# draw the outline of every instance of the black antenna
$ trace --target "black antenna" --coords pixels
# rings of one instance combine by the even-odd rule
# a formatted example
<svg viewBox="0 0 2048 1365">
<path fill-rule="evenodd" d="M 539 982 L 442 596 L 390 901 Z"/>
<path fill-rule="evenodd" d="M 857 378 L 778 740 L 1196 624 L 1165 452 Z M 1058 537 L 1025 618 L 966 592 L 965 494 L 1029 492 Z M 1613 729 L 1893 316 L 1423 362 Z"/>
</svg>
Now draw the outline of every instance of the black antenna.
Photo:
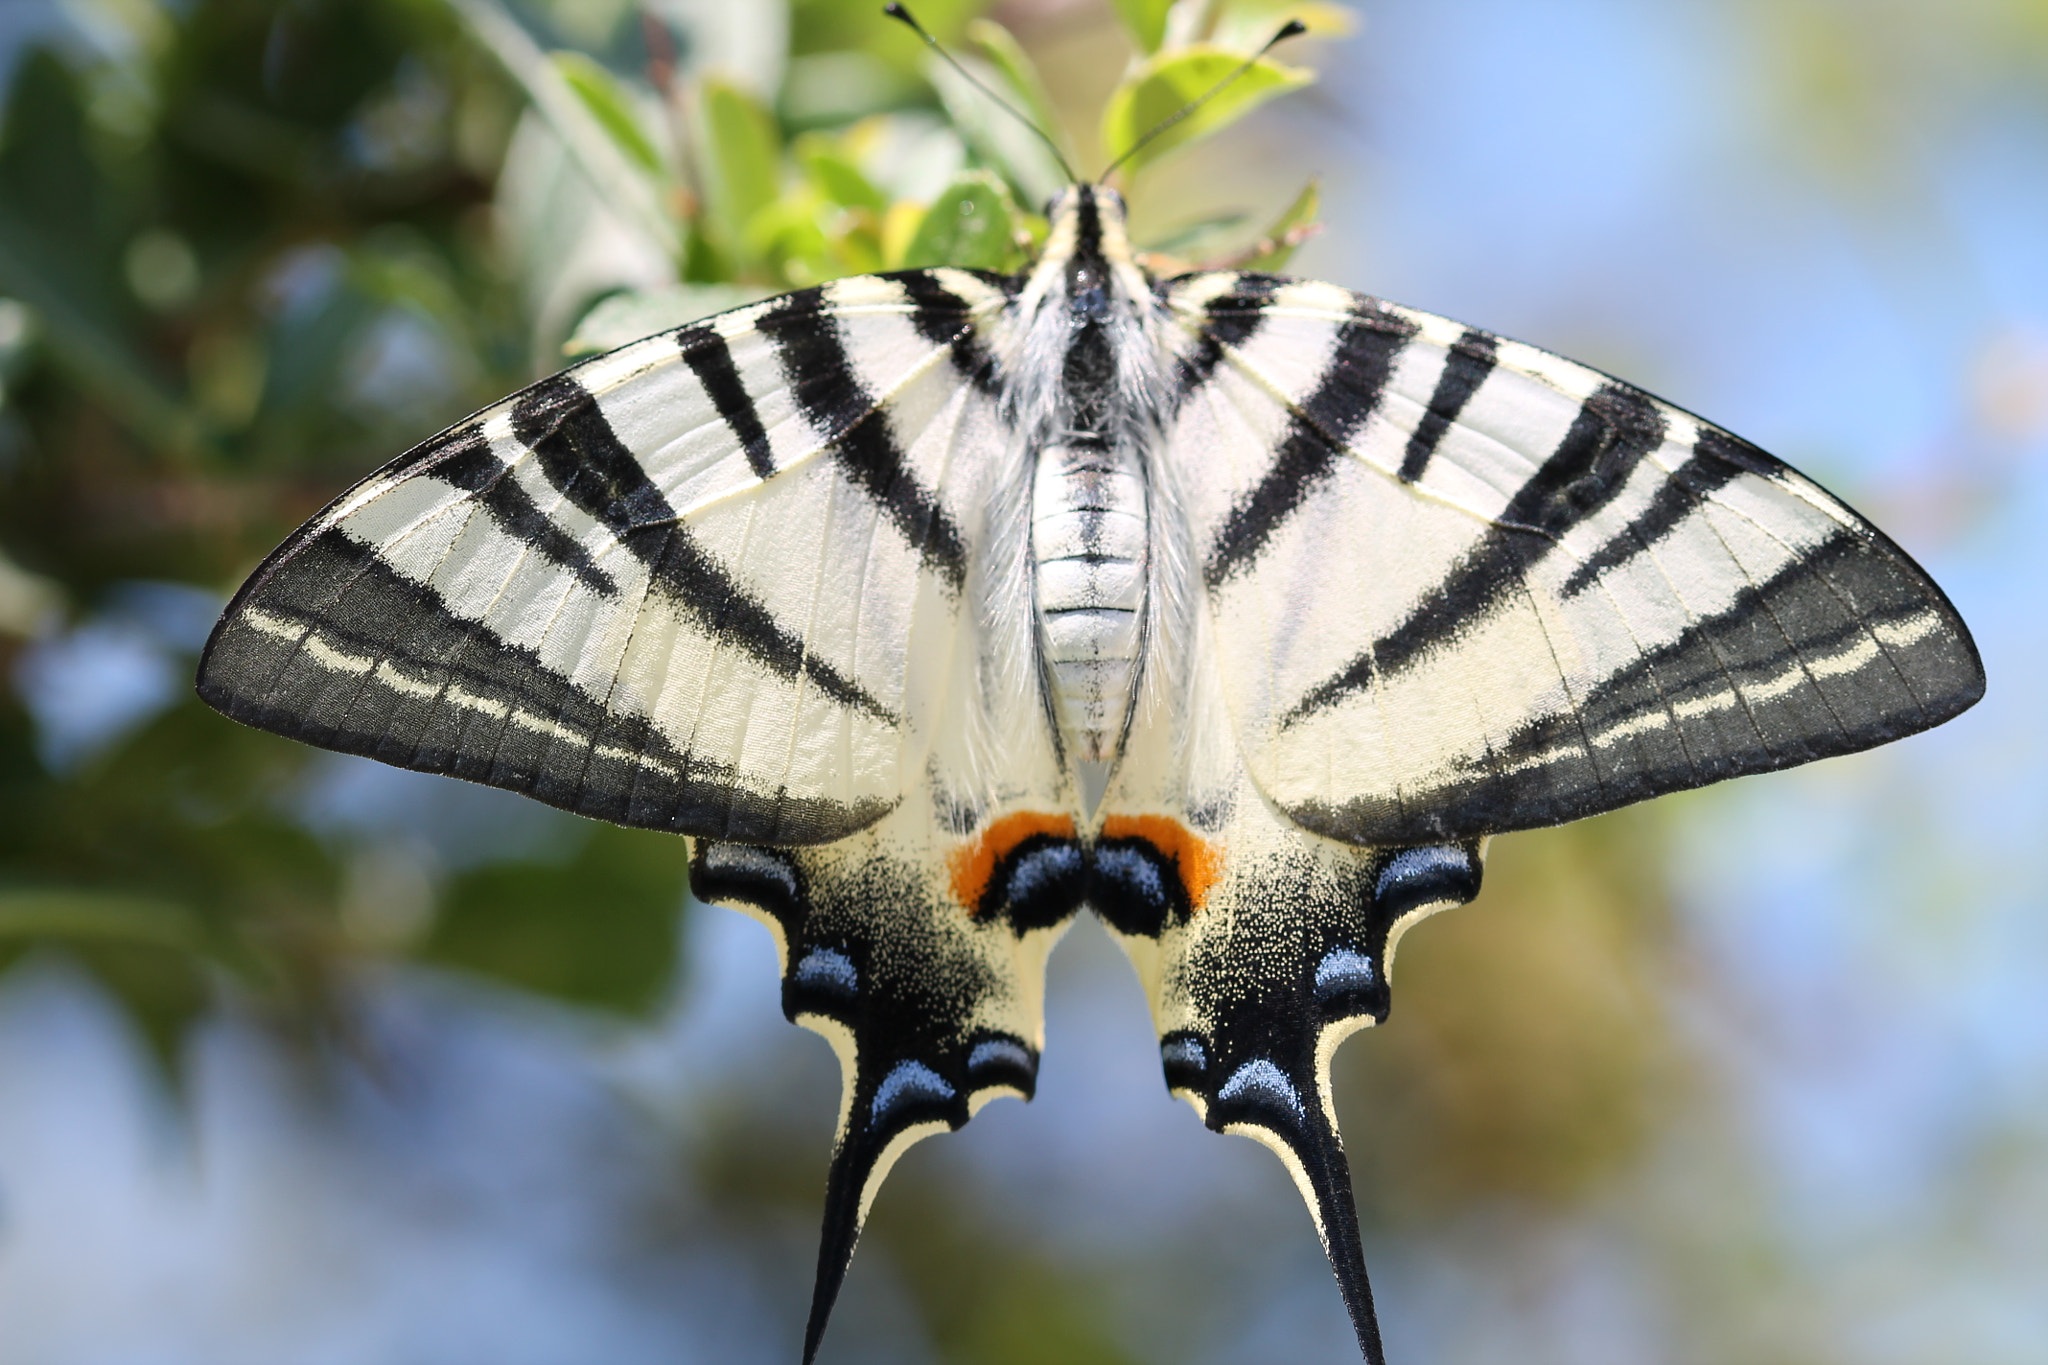
<svg viewBox="0 0 2048 1365">
<path fill-rule="evenodd" d="M 1307 32 L 1307 26 L 1297 19 L 1290 19 L 1256 52 L 1206 92 L 1183 106 L 1140 137 L 1103 171 L 1096 183 L 1104 182 L 1114 170 L 1173 126 L 1182 121 L 1256 65 L 1273 47 L 1284 40 Z"/>
<path fill-rule="evenodd" d="M 1051 151 L 1067 181 L 1071 184 L 1076 178 L 1055 141 L 1029 117 L 1017 109 L 968 70 L 940 45 L 903 5 L 892 0 L 884 6 L 884 14 L 907 25 L 943 60 L 971 84 L 1036 135 Z"/>
</svg>

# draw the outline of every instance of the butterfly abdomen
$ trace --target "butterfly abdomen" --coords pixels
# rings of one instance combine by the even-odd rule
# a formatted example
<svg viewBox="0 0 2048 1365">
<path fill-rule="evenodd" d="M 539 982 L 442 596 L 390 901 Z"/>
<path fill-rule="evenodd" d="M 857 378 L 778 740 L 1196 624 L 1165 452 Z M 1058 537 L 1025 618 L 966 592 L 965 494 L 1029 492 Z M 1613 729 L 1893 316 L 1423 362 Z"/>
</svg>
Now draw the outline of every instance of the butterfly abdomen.
<svg viewBox="0 0 2048 1365">
<path fill-rule="evenodd" d="M 1068 442 L 1041 451 L 1034 480 L 1032 529 L 1037 608 L 1047 678 L 1072 752 L 1086 762 L 1108 759 L 1121 733 L 1138 669 L 1145 590 L 1148 527 L 1143 482 L 1134 458 L 1101 440 L 1076 434 Z"/>
</svg>

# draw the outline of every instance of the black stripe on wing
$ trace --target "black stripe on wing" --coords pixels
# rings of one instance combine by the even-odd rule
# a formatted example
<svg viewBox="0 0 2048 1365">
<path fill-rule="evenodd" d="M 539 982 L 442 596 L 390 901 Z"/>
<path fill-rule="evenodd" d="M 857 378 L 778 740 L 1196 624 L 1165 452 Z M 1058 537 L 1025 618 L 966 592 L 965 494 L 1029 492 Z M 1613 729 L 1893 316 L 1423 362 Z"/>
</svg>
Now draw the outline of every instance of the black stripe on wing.
<svg viewBox="0 0 2048 1365">
<path fill-rule="evenodd" d="M 614 598 L 619 590 L 613 577 L 595 562 L 587 547 L 566 532 L 542 510 L 494 451 L 479 422 L 474 419 L 417 445 L 381 472 L 388 479 L 401 474 L 426 475 L 472 494 L 472 499 L 502 531 L 600 595 Z"/>
<path fill-rule="evenodd" d="M 1419 784 L 1399 803 L 1371 798 L 1338 806 L 1312 804 L 1288 813 L 1307 827 L 1351 843 L 1409 843 L 1558 824 L 1660 794 L 1870 748 L 1942 723 L 1975 703 L 1985 688 L 1981 664 L 1968 631 L 1937 586 L 1878 531 L 1846 528 L 1765 580 L 1745 589 L 1724 609 L 1692 623 L 1674 642 L 1646 653 L 1597 683 L 1565 709 L 1529 721 L 1437 785 Z"/>
<path fill-rule="evenodd" d="M 1177 359 L 1174 407 L 1206 383 L 1231 347 L 1241 346 L 1257 333 L 1265 321 L 1265 308 L 1285 279 L 1271 275 L 1244 274 L 1236 276 L 1229 290 L 1205 303 L 1195 348 Z M 1161 283 L 1156 289 L 1162 299 L 1170 298 L 1172 292 L 1186 277 Z"/>
<path fill-rule="evenodd" d="M 854 805 L 751 789 L 730 768 L 682 753 L 644 717 L 619 712 L 480 623 L 456 617 L 435 590 L 401 576 L 367 546 L 331 527 L 289 544 L 242 589 L 216 628 L 200 664 L 201 698 L 236 720 L 328 748 L 518 791 L 566 810 L 622 824 L 714 838 L 788 844 L 829 842 L 864 828 L 888 810 L 883 802 Z"/>
<path fill-rule="evenodd" d="M 545 476 L 568 500 L 607 526 L 630 553 L 644 562 L 660 591 L 707 633 L 785 677 L 804 676 L 832 699 L 892 725 L 898 719 L 856 682 L 807 652 L 804 641 L 787 629 L 698 544 L 630 450 L 615 436 L 598 400 L 569 373 L 535 383 L 515 400 L 511 418 L 516 436 L 532 450 Z"/>
<path fill-rule="evenodd" d="M 1288 427 L 1262 480 L 1237 500 L 1214 537 L 1203 567 L 1204 580 L 1212 590 L 1256 559 L 1277 529 L 1327 479 L 1349 443 L 1377 407 L 1400 352 L 1418 329 L 1414 321 L 1380 309 L 1375 301 L 1362 300 L 1358 310 L 1339 327 L 1331 357 L 1314 388 L 1291 409 Z"/>
<path fill-rule="evenodd" d="M 1717 428 L 1702 425 L 1691 455 L 1668 475 L 1668 481 L 1658 488 L 1647 507 L 1572 571 L 1560 588 L 1563 595 L 1570 598 L 1596 585 L 1600 575 L 1628 561 L 1672 531 L 1714 493 L 1746 472 L 1770 477 L 1786 468 L 1766 453 Z"/>
<path fill-rule="evenodd" d="M 815 429 L 831 434 L 831 457 L 861 491 L 878 505 L 929 566 L 957 591 L 965 584 L 967 551 L 961 534 L 932 492 L 921 485 L 897 444 L 884 407 L 859 378 L 821 290 L 811 288 L 779 298 L 756 318 L 755 326 L 776 344 L 796 403 Z"/>
<path fill-rule="evenodd" d="M 1499 342 L 1497 337 L 1475 330 L 1468 330 L 1451 346 L 1426 411 L 1411 435 L 1397 477 L 1411 484 L 1421 479 L 1439 443 L 1495 366 Z"/>
<path fill-rule="evenodd" d="M 910 270 L 882 276 L 902 287 L 915 307 L 909 319 L 922 337 L 949 350 L 955 370 L 985 395 L 998 396 L 1002 388 L 997 360 L 982 341 L 970 303 L 946 285 L 935 271 Z M 1013 278 L 985 272 L 972 272 L 978 280 L 1006 293 L 1013 293 L 1017 283 Z"/>
<path fill-rule="evenodd" d="M 715 329 L 698 323 L 680 329 L 675 336 L 684 363 L 695 374 L 720 416 L 740 444 L 751 471 L 762 480 L 776 472 L 767 432 L 740 375 L 725 339 Z"/>
<path fill-rule="evenodd" d="M 1521 487 L 1479 541 L 1461 557 L 1440 585 L 1424 595 L 1405 621 L 1375 641 L 1329 679 L 1309 690 L 1280 721 L 1286 727 L 1369 686 L 1377 676 L 1395 674 L 1417 665 L 1433 651 L 1454 644 L 1471 625 L 1496 610 L 1505 598 L 1525 591 L 1525 572 L 1555 550 L 1564 532 L 1610 503 L 1643 457 L 1662 443 L 1666 425 L 1654 402 L 1640 391 L 1610 382 L 1586 399 L 1558 447 Z"/>
</svg>

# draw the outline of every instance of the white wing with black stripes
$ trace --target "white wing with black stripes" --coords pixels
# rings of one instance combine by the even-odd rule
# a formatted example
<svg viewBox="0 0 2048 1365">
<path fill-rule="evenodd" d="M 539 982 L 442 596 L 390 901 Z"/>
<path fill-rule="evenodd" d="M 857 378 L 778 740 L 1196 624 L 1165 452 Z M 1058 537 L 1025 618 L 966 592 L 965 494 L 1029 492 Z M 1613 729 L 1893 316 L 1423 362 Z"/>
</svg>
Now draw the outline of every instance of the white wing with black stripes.
<svg viewBox="0 0 2048 1365">
<path fill-rule="evenodd" d="M 1079 184 L 1059 196 L 1039 263 L 1015 280 L 942 269 L 849 279 L 725 314 L 590 361 L 458 424 L 349 490 L 269 558 L 230 604 L 201 662 L 201 694 L 234 718 L 328 747 L 510 788 L 587 815 L 696 836 L 692 881 L 701 896 L 751 908 L 776 935 L 787 1017 L 830 1038 L 843 1060 L 840 1114 L 804 1360 L 813 1359 L 873 1194 L 903 1149 L 1036 1082 L 1045 953 L 1084 905 L 1123 942 L 1151 999 L 1166 1082 L 1214 1127 L 1271 1145 L 1294 1175 L 1323 1238 L 1369 1365 L 1384 1365 L 1328 1073 L 1341 1038 L 1388 1015 L 1394 947 L 1409 924 L 1478 893 L 1487 835 L 1577 818 L 1662 792 L 1866 747 L 1936 724 L 1973 703 L 1984 683 L 1968 633 L 1936 586 L 1881 534 L 1805 479 L 1718 428 L 1557 356 L 1321 284 L 1223 272 L 1154 283 L 1132 256 L 1115 192 Z"/>
<path fill-rule="evenodd" d="M 433 438 L 349 490 L 275 552 L 240 591 L 216 629 L 200 668 L 201 695 L 232 717 L 324 746 L 509 788 L 586 815 L 689 834 L 793 845 L 837 840 L 879 819 L 922 774 L 936 708 L 973 673 L 957 676 L 971 539 L 987 497 L 988 450 L 1006 443 L 979 329 L 1007 299 L 1000 282 L 960 271 L 846 279 L 664 333 L 541 382 Z"/>
<path fill-rule="evenodd" d="M 1183 478 L 1231 712 L 1253 777 L 1302 826 L 1356 846 L 1428 843 L 1558 823 L 1673 790 L 1869 747 L 1942 722 L 1981 696 L 1983 674 L 1966 630 L 1939 588 L 1884 535 L 1804 477 L 1737 438 L 1625 384 L 1539 350 L 1319 283 L 1208 273 L 1166 284 L 1187 395 L 1166 435 L 1168 457 L 1200 472 Z"/>
</svg>

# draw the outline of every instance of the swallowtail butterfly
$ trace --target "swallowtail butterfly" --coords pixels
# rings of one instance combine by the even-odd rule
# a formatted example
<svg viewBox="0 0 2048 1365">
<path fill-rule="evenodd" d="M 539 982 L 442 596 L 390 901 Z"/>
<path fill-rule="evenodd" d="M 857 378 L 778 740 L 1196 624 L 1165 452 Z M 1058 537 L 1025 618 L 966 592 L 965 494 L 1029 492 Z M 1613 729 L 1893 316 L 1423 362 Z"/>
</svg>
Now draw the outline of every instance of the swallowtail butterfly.
<svg viewBox="0 0 2048 1365">
<path fill-rule="evenodd" d="M 578 814 L 690 837 L 694 892 L 759 915 L 779 945 L 784 1012 L 834 1045 L 844 1079 L 805 1360 L 811 1360 L 877 1186 L 909 1144 L 962 1125 L 990 1098 L 1033 1094 L 1046 954 L 1084 905 L 1122 942 L 1150 997 L 1166 1084 L 1214 1130 L 1254 1137 L 1280 1156 L 1307 1201 L 1369 1363 L 1382 1358 L 1328 1075 L 1339 1042 L 1386 1017 L 1396 942 L 1420 917 L 1474 897 L 1489 836 L 1573 820 L 1655 795 L 1867 748 L 1942 723 L 1979 699 L 1984 677 L 1965 625 L 1931 579 L 1871 524 L 1762 450 L 1630 386 L 1534 347 L 1320 282 L 1224 271 L 1153 279 L 1133 255 L 1116 192 L 1078 183 L 1054 200 L 1043 253 L 1018 277 L 939 268 L 842 279 L 664 332 L 541 381 L 431 438 L 345 492 L 266 560 L 227 607 L 200 664 L 200 695 L 230 717 L 317 745 L 514 790 Z"/>
</svg>

